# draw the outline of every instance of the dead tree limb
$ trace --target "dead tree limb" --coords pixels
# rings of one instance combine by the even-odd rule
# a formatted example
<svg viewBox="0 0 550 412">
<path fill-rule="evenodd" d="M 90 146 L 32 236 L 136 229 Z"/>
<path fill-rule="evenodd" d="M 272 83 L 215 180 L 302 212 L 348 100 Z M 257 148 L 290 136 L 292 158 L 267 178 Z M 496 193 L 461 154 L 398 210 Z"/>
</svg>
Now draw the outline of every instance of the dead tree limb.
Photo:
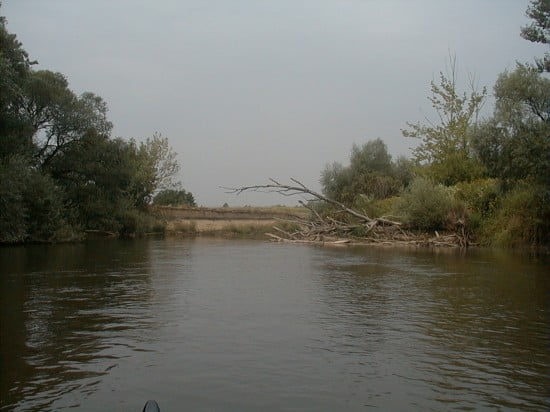
<svg viewBox="0 0 550 412">
<path fill-rule="evenodd" d="M 344 204 L 312 190 L 296 179 L 291 178 L 291 184 L 283 184 L 270 177 L 268 184 L 247 186 L 236 188 L 223 188 L 228 193 L 239 194 L 248 191 L 271 193 L 277 193 L 284 196 L 305 195 L 310 197 L 310 200 L 318 200 L 331 205 L 335 208 L 331 216 L 323 216 L 313 207 L 300 199 L 300 204 L 311 212 L 311 217 L 308 221 L 298 217 L 290 219 L 281 219 L 298 225 L 300 229 L 292 233 L 286 231 L 277 226 L 273 228 L 279 234 L 265 233 L 275 241 L 282 242 L 305 243 L 347 243 L 352 241 L 342 238 L 342 236 L 349 236 L 363 242 L 386 245 L 393 244 L 423 246 L 434 246 L 465 247 L 469 244 L 467 234 L 462 228 L 462 233 L 457 232 L 447 237 L 442 237 L 438 234 L 433 238 L 420 234 L 413 234 L 400 222 L 391 220 L 386 217 L 372 218 L 365 214 L 348 207 Z M 338 219 L 343 214 L 349 215 L 357 220 L 350 222 Z M 354 233 L 362 233 L 358 236 Z"/>
<path fill-rule="evenodd" d="M 289 185 L 283 184 L 271 178 L 268 180 L 272 183 L 261 185 L 245 186 L 237 188 L 224 188 L 229 193 L 239 194 L 248 191 L 264 191 L 278 193 L 284 196 L 290 196 L 302 194 L 309 195 L 318 200 L 321 200 L 336 207 L 342 211 L 351 215 L 373 226 L 379 223 L 393 225 L 401 225 L 401 223 L 379 218 L 380 219 L 372 218 L 346 206 L 342 203 L 327 197 L 306 187 L 305 185 L 296 179 L 292 178 L 290 180 L 296 185 Z"/>
</svg>

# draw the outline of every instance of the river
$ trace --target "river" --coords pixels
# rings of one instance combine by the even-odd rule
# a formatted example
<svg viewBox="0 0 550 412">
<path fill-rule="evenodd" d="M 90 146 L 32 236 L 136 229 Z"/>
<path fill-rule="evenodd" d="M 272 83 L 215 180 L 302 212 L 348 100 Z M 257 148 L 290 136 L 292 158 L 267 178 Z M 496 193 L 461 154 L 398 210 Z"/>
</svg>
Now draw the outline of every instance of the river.
<svg viewBox="0 0 550 412">
<path fill-rule="evenodd" d="M 384 410 L 497 410 L 550 411 L 550 260 L 508 252 L 411 250 L 368 247 L 319 247 L 240 240 L 202 239 L 106 240 L 79 244 L 0 247 L 1 353 L 0 410 L 32 411 L 74 409 L 89 411 L 119 410 L 139 412 L 147 399 L 157 399 L 162 411 L 356 411 L 370 408 Z"/>
</svg>

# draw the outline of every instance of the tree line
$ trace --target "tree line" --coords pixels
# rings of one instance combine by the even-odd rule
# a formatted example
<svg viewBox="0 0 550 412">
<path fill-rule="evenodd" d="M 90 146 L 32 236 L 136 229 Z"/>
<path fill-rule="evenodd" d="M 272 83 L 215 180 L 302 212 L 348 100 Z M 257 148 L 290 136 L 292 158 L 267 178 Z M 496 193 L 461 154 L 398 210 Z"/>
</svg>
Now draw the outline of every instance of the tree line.
<svg viewBox="0 0 550 412">
<path fill-rule="evenodd" d="M 31 59 L 15 35 L 7 32 L 5 16 L 0 18 L 0 243 L 67 241 L 81 239 L 86 231 L 104 231 L 127 235 L 162 229 L 162 224 L 147 212 L 147 207 L 156 195 L 161 203 L 166 196 L 183 193 L 183 198 L 172 198 L 174 202 L 195 204 L 192 194 L 177 188 L 177 183 L 173 180 L 179 169 L 175 154 L 166 138 L 158 133 L 142 142 L 111 137 L 113 125 L 107 118 L 107 105 L 102 98 L 88 91 L 78 96 L 70 88 L 67 80 L 62 73 L 35 69 L 36 62 Z"/>
<path fill-rule="evenodd" d="M 401 134 L 419 141 L 410 159 L 401 157 L 393 161 L 383 140 L 377 139 L 352 148 L 349 165 L 338 163 L 327 165 L 320 175 L 324 195 L 373 217 L 392 217 L 405 223 L 411 228 L 426 231 L 452 229 L 458 226 L 467 227 L 471 237 L 481 244 L 520 245 L 550 244 L 550 81 L 548 77 L 550 57 L 547 52 L 544 57 L 536 60 L 534 64 L 518 63 L 514 70 L 501 72 L 493 88 L 494 106 L 491 116 L 480 118 L 481 107 L 486 103 L 487 89 L 477 88 L 474 79 L 470 79 L 470 89 L 467 93 L 458 91 L 456 63 L 452 57 L 449 72 L 440 74 L 438 81 L 432 81 L 428 98 L 436 114 L 436 120 L 408 124 Z M 532 0 L 527 12 L 533 23 L 521 29 L 521 36 L 531 41 L 550 44 L 550 0 Z"/>
</svg>

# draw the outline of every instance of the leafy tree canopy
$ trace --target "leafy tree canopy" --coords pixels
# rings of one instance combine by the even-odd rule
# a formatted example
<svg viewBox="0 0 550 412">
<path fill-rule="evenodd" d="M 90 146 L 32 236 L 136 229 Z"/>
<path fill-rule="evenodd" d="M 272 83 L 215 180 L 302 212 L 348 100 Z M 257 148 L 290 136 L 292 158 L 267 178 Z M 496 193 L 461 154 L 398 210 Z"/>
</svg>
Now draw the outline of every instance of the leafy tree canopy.
<svg viewBox="0 0 550 412">
<path fill-rule="evenodd" d="M 7 31 L 5 18 L 0 19 L 0 242 L 47 241 L 76 236 L 78 231 L 92 229 L 129 233 L 139 230 L 140 215 L 157 191 L 173 186 L 173 177 L 179 170 L 175 152 L 171 148 L 167 139 L 157 134 L 143 142 L 110 138 L 112 125 L 107 117 L 108 107 L 102 98 L 88 91 L 78 96 L 69 88 L 69 83 L 63 74 L 46 70 L 34 70 L 32 61 L 15 36 Z"/>
<path fill-rule="evenodd" d="M 550 79 L 545 78 L 536 69 L 523 65 L 519 65 L 513 72 L 505 72 L 500 75 L 494 87 L 494 93 L 496 101 L 493 116 L 482 123 L 475 133 L 474 144 L 475 151 L 486 167 L 491 176 L 507 179 L 520 179 L 529 178 L 542 183 L 550 190 Z"/>
<path fill-rule="evenodd" d="M 429 177 L 440 183 L 451 185 L 460 181 L 476 179 L 481 173 L 480 167 L 470 156 L 471 152 L 470 131 L 477 121 L 486 96 L 486 89 L 477 90 L 472 79 L 471 83 L 471 93 L 458 93 L 456 79 L 456 61 L 451 58 L 451 66 L 450 75 L 440 74 L 439 83 L 431 82 L 431 94 L 428 98 L 436 112 L 438 120 L 434 122 L 429 120 L 425 123 L 407 123 L 409 129 L 402 130 L 402 134 L 406 137 L 418 138 L 421 142 L 413 151 L 413 158 L 418 164 L 426 166 L 423 170 Z"/>
<path fill-rule="evenodd" d="M 521 28 L 521 36 L 529 41 L 546 44 L 550 45 L 550 0 L 532 0 L 525 14 L 533 21 L 530 24 Z M 544 57 L 535 61 L 539 69 L 540 70 L 550 72 L 550 54 L 546 53 Z"/>
<path fill-rule="evenodd" d="M 159 192 L 153 199 L 153 203 L 156 205 L 169 205 L 174 206 L 185 205 L 195 207 L 196 203 L 193 194 L 183 189 L 179 190 L 170 189 L 166 189 Z"/>
<path fill-rule="evenodd" d="M 337 162 L 326 166 L 321 175 L 321 182 L 324 194 L 330 198 L 352 206 L 358 198 L 377 199 L 383 199 L 397 194 L 402 187 L 407 185 L 412 178 L 411 163 L 400 157 L 397 162 L 393 162 L 386 145 L 380 138 L 366 142 L 363 146 L 353 145 L 350 158 L 350 165 L 346 167 Z"/>
</svg>

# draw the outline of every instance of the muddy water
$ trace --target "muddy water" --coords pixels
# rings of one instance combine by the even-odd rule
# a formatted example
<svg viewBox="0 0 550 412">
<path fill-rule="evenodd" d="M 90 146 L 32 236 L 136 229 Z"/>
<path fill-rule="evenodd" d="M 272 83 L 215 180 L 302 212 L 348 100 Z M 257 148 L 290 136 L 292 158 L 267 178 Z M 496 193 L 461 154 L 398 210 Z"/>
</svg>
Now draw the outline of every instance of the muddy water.
<svg viewBox="0 0 550 412">
<path fill-rule="evenodd" d="M 386 410 L 550 410 L 550 266 L 548 260 L 504 253 L 472 252 L 465 254 L 370 248 L 324 248 L 248 241 L 242 240 L 159 240 L 95 242 L 71 245 L 0 248 L 1 354 L 0 410 L 140 410 L 147 398 L 157 399 L 163 411 L 268 410 L 354 411 L 375 408 Z"/>
</svg>

